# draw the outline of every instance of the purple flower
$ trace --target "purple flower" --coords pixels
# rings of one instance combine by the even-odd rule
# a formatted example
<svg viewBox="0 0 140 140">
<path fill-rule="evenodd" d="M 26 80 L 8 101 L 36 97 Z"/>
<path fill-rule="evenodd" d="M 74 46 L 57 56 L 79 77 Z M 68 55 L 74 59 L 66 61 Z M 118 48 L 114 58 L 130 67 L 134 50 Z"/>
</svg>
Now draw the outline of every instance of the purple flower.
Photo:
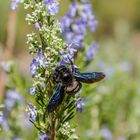
<svg viewBox="0 0 140 140">
<path fill-rule="evenodd" d="M 1 110 L 0 113 L 0 126 L 2 126 L 2 128 L 6 131 L 10 130 L 9 129 L 9 126 L 7 121 L 5 117 L 4 116 L 3 112 Z"/>
<path fill-rule="evenodd" d="M 8 90 L 7 90 L 6 94 L 6 98 L 5 103 L 6 109 L 10 111 L 16 104 L 16 102 L 21 101 L 19 102 L 23 101 L 23 97 L 18 93 L 14 90 L 10 90 L 12 89 Z"/>
<path fill-rule="evenodd" d="M 75 49 L 78 50 L 83 46 L 83 35 L 82 34 L 80 35 L 76 34 L 78 35 L 75 34 L 72 39 L 71 41 L 74 45 L 75 43 Z"/>
<path fill-rule="evenodd" d="M 92 5 L 88 3 L 85 3 L 84 5 L 83 3 L 81 15 L 84 21 L 85 20 L 87 24 L 87 25 L 93 33 L 94 31 L 95 33 L 96 27 L 97 29 L 98 21 L 96 19 L 96 18 L 93 14 Z"/>
<path fill-rule="evenodd" d="M 11 139 L 14 140 L 20 140 L 22 139 L 18 136 L 15 136 Z"/>
<path fill-rule="evenodd" d="M 71 28 L 72 28 L 72 31 L 77 35 L 84 35 L 82 36 L 86 35 L 86 25 L 85 21 L 81 18 L 77 18 L 76 20 L 75 18 L 75 21 Z"/>
<path fill-rule="evenodd" d="M 74 44 L 70 44 L 66 46 L 67 50 L 69 54 L 68 58 L 69 57 L 71 60 L 74 56 L 74 54 L 77 50 L 74 48 Z"/>
<path fill-rule="evenodd" d="M 97 63 L 97 67 L 98 66 L 100 70 L 104 70 L 104 72 L 107 78 L 109 78 L 113 76 L 116 71 L 115 71 L 114 67 L 110 66 L 106 64 L 102 61 L 100 61 Z"/>
<path fill-rule="evenodd" d="M 38 30 L 40 29 L 40 25 L 37 21 L 35 24 L 35 29 Z"/>
<path fill-rule="evenodd" d="M 50 15 L 56 15 L 54 14 L 58 13 L 59 9 L 59 3 L 57 2 L 55 2 L 53 3 L 49 5 L 48 4 L 48 8 Z"/>
<path fill-rule="evenodd" d="M 24 126 L 29 128 L 33 128 L 33 124 L 30 122 L 28 117 L 26 116 L 25 115 L 24 122 Z"/>
<path fill-rule="evenodd" d="M 98 23 L 98 22 L 95 18 L 95 20 L 90 20 L 88 21 L 88 25 L 93 33 L 94 31 L 95 33 Z"/>
<path fill-rule="evenodd" d="M 43 56 L 43 54 L 42 50 L 38 50 L 37 53 L 37 54 L 40 60 Z"/>
<path fill-rule="evenodd" d="M 42 82 L 41 86 L 44 90 L 45 89 L 45 85 L 46 86 L 44 82 Z"/>
<path fill-rule="evenodd" d="M 87 0 L 82 0 L 80 4 L 75 3 L 77 2 L 72 2 L 69 9 L 69 13 L 68 13 L 60 20 L 61 24 L 62 34 L 65 39 L 68 43 L 71 43 L 76 44 L 76 47 L 75 47 L 77 50 L 83 47 L 83 43 L 86 35 L 87 33 L 87 27 L 90 28 L 90 31 L 94 32 L 96 29 L 98 23 L 94 15 L 93 16 L 92 6 L 93 5 L 89 4 Z"/>
<path fill-rule="evenodd" d="M 82 112 L 83 110 L 83 106 L 85 106 L 85 105 L 82 101 L 85 99 L 83 98 L 79 98 L 76 103 L 76 111 L 78 112 Z"/>
<path fill-rule="evenodd" d="M 74 45 L 72 44 L 68 44 L 70 45 L 66 45 L 66 49 L 65 47 L 66 51 L 62 53 L 62 58 L 60 62 L 60 65 L 64 65 L 71 62 L 69 61 L 71 60 L 72 61 L 73 61 L 74 53 L 78 50 L 74 49 Z M 69 60 L 69 59 L 70 59 L 70 60 Z"/>
<path fill-rule="evenodd" d="M 7 63 L 3 61 L 1 62 L 0 63 L 0 67 L 2 67 L 3 68 L 5 72 L 10 72 L 10 65 L 9 67 L 8 63 Z"/>
<path fill-rule="evenodd" d="M 48 11 L 50 15 L 54 15 L 58 13 L 59 9 L 59 3 L 57 2 L 52 1 L 54 0 L 43 0 L 44 5 L 45 3 L 46 8 Z"/>
<path fill-rule="evenodd" d="M 89 18 L 91 18 L 89 17 L 93 15 L 92 9 L 92 5 L 88 3 L 83 3 L 81 9 L 82 9 L 80 15 L 81 13 L 81 16 L 87 20 Z"/>
<path fill-rule="evenodd" d="M 95 55 L 96 51 L 97 47 L 96 49 L 97 45 L 97 43 L 95 42 L 93 42 L 87 49 L 86 55 L 87 61 L 91 61 Z"/>
<path fill-rule="evenodd" d="M 0 125 L 2 123 L 4 115 L 2 111 L 0 111 Z"/>
<path fill-rule="evenodd" d="M 38 64 L 38 63 L 36 59 L 34 58 L 33 57 L 32 62 L 30 65 L 30 71 L 33 77 L 37 72 Z"/>
<path fill-rule="evenodd" d="M 29 92 L 31 95 L 35 95 L 36 87 L 34 86 L 31 88 L 30 88 Z"/>
<path fill-rule="evenodd" d="M 37 59 L 38 65 L 44 67 L 45 69 L 46 65 L 45 62 L 46 64 L 46 58 L 44 58 L 42 50 L 38 50 L 37 55 L 38 53 L 38 58 Z"/>
<path fill-rule="evenodd" d="M 31 63 L 30 66 L 30 71 L 33 77 L 34 76 L 38 73 L 37 72 L 38 68 L 41 67 L 46 68 L 46 62 L 47 58 L 44 57 L 43 54 L 42 50 L 38 50 L 37 53 L 38 57 L 37 58 L 33 58 Z"/>
<path fill-rule="evenodd" d="M 63 32 L 71 30 L 69 28 L 72 22 L 72 18 L 71 18 L 70 14 L 67 14 L 67 15 L 61 18 L 60 20 L 61 24 L 61 28 Z"/>
<path fill-rule="evenodd" d="M 10 5 L 10 6 L 12 10 L 16 10 L 16 9 L 18 5 L 21 1 L 22 0 L 13 0 Z"/>
<path fill-rule="evenodd" d="M 101 130 L 102 137 L 106 140 L 112 140 L 112 134 L 108 127 L 107 126 L 103 126 Z"/>
<path fill-rule="evenodd" d="M 71 16 L 73 17 L 76 16 L 76 13 L 78 9 L 77 3 L 76 2 L 72 2 L 70 6 L 69 5 L 70 15 Z"/>
<path fill-rule="evenodd" d="M 36 113 L 35 107 L 31 102 L 29 105 L 29 110 L 28 114 L 29 118 L 33 121 L 36 121 L 37 115 L 37 111 Z"/>
<path fill-rule="evenodd" d="M 41 132 L 39 132 L 39 140 L 49 140 L 49 136 L 45 133 Z"/>
<path fill-rule="evenodd" d="M 53 0 L 43 0 L 43 3 L 46 5 L 53 2 Z"/>
</svg>

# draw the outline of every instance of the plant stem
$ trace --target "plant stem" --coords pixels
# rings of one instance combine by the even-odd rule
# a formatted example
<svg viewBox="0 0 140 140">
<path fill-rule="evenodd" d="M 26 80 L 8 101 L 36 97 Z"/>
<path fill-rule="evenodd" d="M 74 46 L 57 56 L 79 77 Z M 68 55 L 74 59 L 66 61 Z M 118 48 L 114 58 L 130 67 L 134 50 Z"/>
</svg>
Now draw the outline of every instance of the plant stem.
<svg viewBox="0 0 140 140">
<path fill-rule="evenodd" d="M 56 135 L 55 132 L 55 128 L 56 118 L 54 117 L 54 113 L 52 113 L 51 116 L 51 140 L 55 140 Z"/>
</svg>

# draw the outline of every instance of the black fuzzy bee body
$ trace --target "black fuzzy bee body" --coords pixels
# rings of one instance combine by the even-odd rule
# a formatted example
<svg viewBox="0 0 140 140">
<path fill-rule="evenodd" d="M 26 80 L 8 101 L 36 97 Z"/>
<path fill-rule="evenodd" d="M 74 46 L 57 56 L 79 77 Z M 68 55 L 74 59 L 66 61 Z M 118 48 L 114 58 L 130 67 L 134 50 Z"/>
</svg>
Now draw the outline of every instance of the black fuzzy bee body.
<svg viewBox="0 0 140 140">
<path fill-rule="evenodd" d="M 63 93 L 66 92 L 67 94 L 74 95 L 82 88 L 82 83 L 94 83 L 99 81 L 103 79 L 104 79 L 105 75 L 101 72 L 83 73 L 81 73 L 74 68 L 73 64 L 69 67 L 65 65 L 61 65 L 57 66 L 53 74 L 53 78 L 55 82 L 56 82 L 58 86 L 55 92 L 51 98 L 47 106 L 47 111 L 50 112 L 54 111 L 57 107 L 58 106 L 62 103 L 65 94 Z"/>
<path fill-rule="evenodd" d="M 72 84 L 73 80 L 73 74 L 71 70 L 67 67 L 63 65 L 59 66 L 56 68 L 54 73 L 53 76 L 54 81 L 58 84 L 62 84 L 64 86 L 68 86 Z"/>
</svg>

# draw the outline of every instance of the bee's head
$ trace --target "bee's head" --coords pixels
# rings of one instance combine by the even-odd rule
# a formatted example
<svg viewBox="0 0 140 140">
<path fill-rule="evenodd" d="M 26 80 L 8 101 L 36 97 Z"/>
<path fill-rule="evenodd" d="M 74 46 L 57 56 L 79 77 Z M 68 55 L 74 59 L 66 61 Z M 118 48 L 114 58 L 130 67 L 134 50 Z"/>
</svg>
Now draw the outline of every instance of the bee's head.
<svg viewBox="0 0 140 140">
<path fill-rule="evenodd" d="M 71 84 L 73 79 L 73 74 L 70 68 L 64 65 L 59 65 L 61 66 L 57 66 L 54 72 L 53 77 L 53 79 L 57 82 L 55 83 L 60 83 L 64 86 L 67 86 Z"/>
</svg>

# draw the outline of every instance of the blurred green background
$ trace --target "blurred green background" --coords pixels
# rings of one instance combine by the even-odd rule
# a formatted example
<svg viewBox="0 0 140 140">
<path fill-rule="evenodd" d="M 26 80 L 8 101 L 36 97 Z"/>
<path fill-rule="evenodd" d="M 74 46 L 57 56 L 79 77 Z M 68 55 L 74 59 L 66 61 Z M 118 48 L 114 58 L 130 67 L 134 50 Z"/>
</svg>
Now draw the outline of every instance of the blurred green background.
<svg viewBox="0 0 140 140">
<path fill-rule="evenodd" d="M 97 40 L 100 46 L 94 60 L 87 68 L 82 68 L 86 71 L 94 71 L 92 70 L 104 71 L 106 74 L 106 78 L 104 81 L 97 84 L 93 86 L 84 86 L 82 93 L 86 98 L 85 102 L 86 104 L 83 113 L 77 115 L 74 121 L 78 122 L 77 132 L 80 137 L 80 140 L 140 140 L 140 77 L 140 35 L 140 0 L 95 0 L 90 2 L 93 2 L 94 13 L 98 20 L 99 24 L 96 32 L 93 37 L 93 40 Z M 25 76 L 29 77 L 29 69 L 30 57 L 28 53 L 28 48 L 26 44 L 26 34 L 32 32 L 32 27 L 27 25 L 25 18 L 26 13 L 20 4 L 18 8 L 14 13 L 16 15 L 16 19 L 15 36 L 14 45 L 12 49 L 12 57 L 19 66 L 21 73 Z M 6 43 L 7 33 L 7 25 L 9 9 L 9 0 L 0 0 L 0 59 L 2 59 L 3 51 Z M 64 12 L 67 11 L 68 5 L 67 0 L 61 1 L 61 6 L 60 15 L 64 15 Z M 23 139 L 27 140 L 27 137 Z M 0 88 L 0 92 L 2 91 Z"/>
</svg>

